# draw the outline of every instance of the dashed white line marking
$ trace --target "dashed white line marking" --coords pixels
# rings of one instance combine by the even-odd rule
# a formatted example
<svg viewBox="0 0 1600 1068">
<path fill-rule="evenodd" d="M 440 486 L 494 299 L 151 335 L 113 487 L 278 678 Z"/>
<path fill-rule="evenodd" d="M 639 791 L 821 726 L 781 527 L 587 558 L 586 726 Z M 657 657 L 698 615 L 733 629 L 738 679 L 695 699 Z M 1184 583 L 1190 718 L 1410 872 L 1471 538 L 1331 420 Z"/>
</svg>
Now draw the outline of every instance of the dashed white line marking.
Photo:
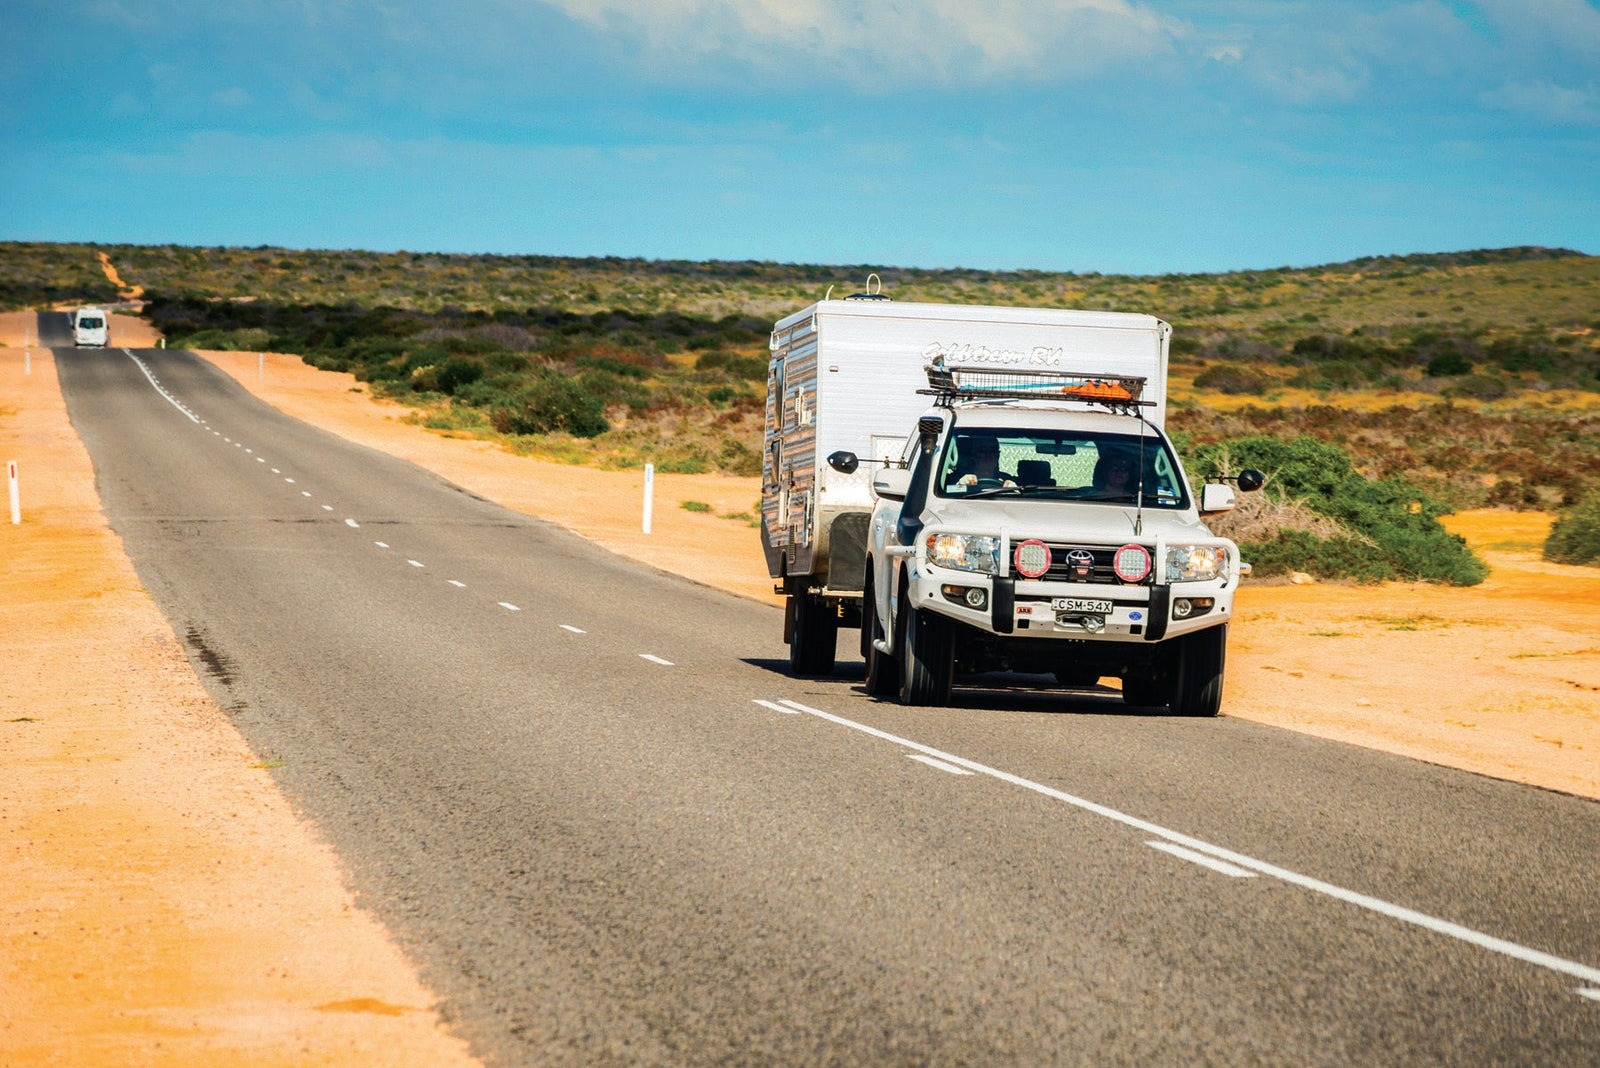
<svg viewBox="0 0 1600 1068">
<path fill-rule="evenodd" d="M 783 698 L 781 703 L 824 720 L 903 746 L 1040 794 L 1210 856 L 1332 898 L 1521 961 L 1600 985 L 1600 969 L 1496 937 L 1425 913 L 1350 890 L 1219 847 L 1097 803 L 875 728 Z"/>
<path fill-rule="evenodd" d="M 313 495 L 308 491 L 301 491 L 303 496 L 308 498 Z"/>
<path fill-rule="evenodd" d="M 325 504 L 321 505 L 322 510 L 333 511 L 333 506 Z"/>
<path fill-rule="evenodd" d="M 285 477 L 284 481 L 292 485 L 295 481 L 292 477 Z"/>
<path fill-rule="evenodd" d="M 1145 843 L 1149 846 L 1228 876 L 1239 878 L 1256 878 L 1258 873 L 1216 859 L 1201 853 L 1178 846 L 1168 842 L 1153 840 Z"/>
<path fill-rule="evenodd" d="M 791 709 L 766 700 L 754 699 L 753 703 L 773 711 L 793 715 L 798 715 L 802 714 L 799 709 Z"/>
<path fill-rule="evenodd" d="M 166 390 L 161 385 L 141 358 L 136 355 L 129 349 L 123 347 L 124 354 L 134 361 L 158 393 L 194 423 L 201 424 L 200 418 L 191 411 Z"/>
<path fill-rule="evenodd" d="M 650 654 L 638 654 L 643 659 L 664 666 L 675 666 L 672 662 Z"/>
<path fill-rule="evenodd" d="M 587 631 L 568 624 L 561 624 L 560 628 L 575 634 L 586 634 Z"/>
<path fill-rule="evenodd" d="M 123 347 L 121 351 L 134 361 L 160 395 L 194 423 L 201 424 L 200 418 L 187 408 L 165 389 L 161 385 L 141 358 L 136 355 L 129 349 Z"/>
<path fill-rule="evenodd" d="M 390 547 L 388 544 L 381 541 L 375 541 L 374 544 L 381 548 L 387 549 Z"/>
<path fill-rule="evenodd" d="M 346 525 L 352 528 L 359 528 L 359 523 L 352 518 L 346 518 L 344 521 Z"/>
<path fill-rule="evenodd" d="M 276 468 L 271 468 L 271 472 L 275 474 L 281 474 L 281 470 Z"/>
<path fill-rule="evenodd" d="M 521 611 L 521 609 L 517 606 L 508 602 L 498 602 L 499 606 L 505 608 L 510 611 Z"/>
<path fill-rule="evenodd" d="M 423 568 L 426 566 L 424 564 L 416 560 L 412 559 L 408 559 L 408 562 L 411 566 L 419 568 Z"/>
<path fill-rule="evenodd" d="M 258 456 L 259 457 L 256 457 L 257 462 L 263 463 L 267 462 L 263 458 Z"/>
<path fill-rule="evenodd" d="M 466 584 L 457 580 L 451 579 L 452 580 L 447 580 L 449 584 L 459 588 L 466 588 Z"/>
<path fill-rule="evenodd" d="M 245 450 L 247 454 L 253 454 L 253 449 L 247 448 Z"/>
<path fill-rule="evenodd" d="M 942 761 L 920 753 L 905 754 L 910 759 L 914 760 L 948 773 L 967 776 L 973 775 L 975 773 L 962 767 Z"/>
</svg>

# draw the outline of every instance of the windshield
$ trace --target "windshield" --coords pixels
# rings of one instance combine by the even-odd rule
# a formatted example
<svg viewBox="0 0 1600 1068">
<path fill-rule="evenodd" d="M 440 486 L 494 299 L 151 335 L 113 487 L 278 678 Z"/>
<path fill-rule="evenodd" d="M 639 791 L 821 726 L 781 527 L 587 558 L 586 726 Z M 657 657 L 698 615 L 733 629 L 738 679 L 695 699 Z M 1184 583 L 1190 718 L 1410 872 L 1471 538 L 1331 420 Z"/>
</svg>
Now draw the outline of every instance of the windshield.
<svg viewBox="0 0 1600 1068">
<path fill-rule="evenodd" d="M 79 318 L 77 324 L 79 329 L 86 329 L 93 330 L 102 328 L 104 325 L 104 320 L 97 318 Z"/>
<path fill-rule="evenodd" d="M 1121 433 L 1088 433 L 1035 429 L 957 428 L 947 440 L 935 483 L 936 494 L 946 497 L 1019 496 L 1126 504 L 1137 500 L 1140 487 L 1141 454 L 1143 501 L 1147 507 L 1176 509 L 1186 507 L 1187 495 L 1177 464 L 1161 437 Z"/>
</svg>

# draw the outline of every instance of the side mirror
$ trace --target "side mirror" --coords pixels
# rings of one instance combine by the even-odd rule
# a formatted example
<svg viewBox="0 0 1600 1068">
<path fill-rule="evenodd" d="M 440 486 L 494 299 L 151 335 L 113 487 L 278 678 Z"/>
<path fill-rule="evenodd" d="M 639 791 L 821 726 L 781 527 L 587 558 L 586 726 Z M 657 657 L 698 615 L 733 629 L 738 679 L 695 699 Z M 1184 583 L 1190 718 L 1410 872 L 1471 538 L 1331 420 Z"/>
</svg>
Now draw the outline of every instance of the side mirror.
<svg viewBox="0 0 1600 1068">
<path fill-rule="evenodd" d="M 1209 483 L 1202 486 L 1198 511 L 1203 515 L 1210 515 L 1222 513 L 1232 510 L 1235 506 L 1235 495 L 1231 486 L 1218 483 Z"/>
<path fill-rule="evenodd" d="M 859 467 L 859 458 L 852 452 L 841 450 L 833 453 L 826 457 L 826 461 L 830 467 L 839 472 L 846 475 L 853 474 Z"/>
<path fill-rule="evenodd" d="M 1260 489 L 1265 484 L 1265 477 L 1260 471 L 1253 469 L 1243 469 L 1239 474 L 1236 480 L 1239 490 L 1246 492 L 1252 492 Z"/>
<path fill-rule="evenodd" d="M 878 497 L 903 502 L 909 489 L 912 473 L 909 469 L 899 468 L 886 468 L 874 474 L 872 481 L 873 492 Z"/>
</svg>

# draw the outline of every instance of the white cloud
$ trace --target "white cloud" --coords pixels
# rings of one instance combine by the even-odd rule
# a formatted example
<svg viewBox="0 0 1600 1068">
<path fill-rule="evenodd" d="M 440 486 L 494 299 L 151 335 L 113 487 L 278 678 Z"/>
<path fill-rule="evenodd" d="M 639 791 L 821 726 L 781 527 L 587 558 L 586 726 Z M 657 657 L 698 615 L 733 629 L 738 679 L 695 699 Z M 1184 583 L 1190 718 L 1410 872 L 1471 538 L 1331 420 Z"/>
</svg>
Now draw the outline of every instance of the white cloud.
<svg viewBox="0 0 1600 1068">
<path fill-rule="evenodd" d="M 942 85 L 968 85 L 1014 81 L 1052 81 L 1088 75 L 1113 65 L 1167 53 L 1186 32 L 1183 23 L 1129 0 L 944 0 L 636 0 L 540 0 L 607 35 L 642 44 L 648 58 L 666 70 L 698 67 L 707 59 L 728 58 L 783 80 L 802 82 L 828 77 L 867 87 L 923 82 Z"/>
<path fill-rule="evenodd" d="M 1509 83 L 1496 90 L 1483 94 L 1482 101 L 1489 106 L 1526 115 L 1539 120 L 1565 125 L 1600 125 L 1600 91 L 1593 84 L 1581 89 L 1569 88 L 1542 80 L 1522 83 Z"/>
<path fill-rule="evenodd" d="M 251 103 L 251 98 L 248 92 L 238 87 L 233 87 L 212 94 L 211 100 L 215 103 L 227 107 L 243 107 Z"/>
</svg>

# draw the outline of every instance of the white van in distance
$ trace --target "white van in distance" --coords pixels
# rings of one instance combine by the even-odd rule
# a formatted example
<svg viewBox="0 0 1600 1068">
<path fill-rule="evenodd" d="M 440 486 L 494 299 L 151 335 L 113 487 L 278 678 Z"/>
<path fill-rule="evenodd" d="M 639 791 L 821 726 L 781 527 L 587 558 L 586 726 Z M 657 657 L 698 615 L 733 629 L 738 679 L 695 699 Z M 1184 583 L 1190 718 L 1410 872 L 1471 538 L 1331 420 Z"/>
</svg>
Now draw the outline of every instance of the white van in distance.
<svg viewBox="0 0 1600 1068">
<path fill-rule="evenodd" d="M 75 311 L 70 315 L 74 344 L 78 347 L 106 347 L 109 343 L 108 315 L 101 308 L 85 307 Z"/>
</svg>

